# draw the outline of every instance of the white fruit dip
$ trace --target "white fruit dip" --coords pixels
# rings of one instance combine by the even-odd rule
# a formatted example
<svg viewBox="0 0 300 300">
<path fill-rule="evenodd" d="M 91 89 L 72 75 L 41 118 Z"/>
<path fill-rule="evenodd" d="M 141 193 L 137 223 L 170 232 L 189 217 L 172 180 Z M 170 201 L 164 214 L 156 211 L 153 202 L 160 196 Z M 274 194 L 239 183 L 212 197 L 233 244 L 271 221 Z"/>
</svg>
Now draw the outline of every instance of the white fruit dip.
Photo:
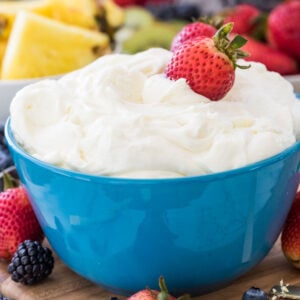
<svg viewBox="0 0 300 300">
<path fill-rule="evenodd" d="M 267 71 L 264 65 L 252 62 L 250 68 L 245 70 L 236 69 L 236 78 L 233 88 L 221 101 L 212 101 L 192 91 L 184 79 L 172 81 L 165 77 L 164 70 L 172 54 L 166 50 L 154 48 L 135 55 L 117 54 L 106 55 L 84 68 L 56 80 L 44 80 L 26 87 L 17 93 L 10 106 L 12 129 L 16 139 L 31 155 L 43 161 L 65 168 L 87 173 L 118 177 L 143 178 L 175 177 L 205 174 L 237 168 L 272 156 L 294 144 L 300 137 L 300 103 L 294 95 L 292 85 L 277 73 Z"/>
</svg>

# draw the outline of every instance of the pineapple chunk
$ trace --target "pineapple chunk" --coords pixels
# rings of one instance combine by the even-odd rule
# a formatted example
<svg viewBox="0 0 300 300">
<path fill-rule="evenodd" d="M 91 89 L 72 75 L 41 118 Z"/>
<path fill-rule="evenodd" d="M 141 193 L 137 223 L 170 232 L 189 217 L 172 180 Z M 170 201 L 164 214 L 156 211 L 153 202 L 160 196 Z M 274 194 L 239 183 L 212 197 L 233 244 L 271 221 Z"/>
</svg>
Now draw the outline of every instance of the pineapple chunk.
<svg viewBox="0 0 300 300">
<path fill-rule="evenodd" d="M 123 9 L 116 4 L 115 4 L 113 0 L 48 0 L 52 5 L 52 13 L 51 18 L 56 19 L 65 23 L 82 27 L 88 28 L 93 30 L 97 30 L 108 33 L 111 35 L 114 33 L 115 29 L 119 27 L 123 24 L 125 17 L 125 13 Z"/>
<path fill-rule="evenodd" d="M 48 0 L 51 5 L 51 12 L 52 10 L 51 18 L 61 21 L 65 23 L 78 26 L 96 30 L 98 29 L 98 27 L 95 16 L 97 15 L 97 6 L 95 0 Z"/>
<path fill-rule="evenodd" d="M 24 10 L 30 11 L 36 13 L 46 16 L 51 16 L 52 12 L 52 3 L 48 0 L 24 0 L 22 1 L 0 1 L 0 32 L 2 38 L 8 38 L 16 15 L 19 11 Z"/>
<path fill-rule="evenodd" d="M 4 55 L 7 43 L 7 41 L 3 39 L 0 39 L 0 71 L 1 73 L 2 59 Z"/>
<path fill-rule="evenodd" d="M 109 39 L 106 34 L 89 30 L 75 26 L 68 25 L 36 14 L 25 11 L 22 11 L 17 14 L 13 28 L 7 46 L 2 64 L 2 79 L 11 79 L 32 78 L 65 73 L 82 67 L 88 64 L 100 56 L 110 51 L 109 43 Z"/>
<path fill-rule="evenodd" d="M 112 0 L 106 0 L 101 2 L 105 11 L 106 18 L 108 23 L 111 27 L 116 28 L 120 27 L 124 23 L 125 19 L 125 11 Z"/>
</svg>

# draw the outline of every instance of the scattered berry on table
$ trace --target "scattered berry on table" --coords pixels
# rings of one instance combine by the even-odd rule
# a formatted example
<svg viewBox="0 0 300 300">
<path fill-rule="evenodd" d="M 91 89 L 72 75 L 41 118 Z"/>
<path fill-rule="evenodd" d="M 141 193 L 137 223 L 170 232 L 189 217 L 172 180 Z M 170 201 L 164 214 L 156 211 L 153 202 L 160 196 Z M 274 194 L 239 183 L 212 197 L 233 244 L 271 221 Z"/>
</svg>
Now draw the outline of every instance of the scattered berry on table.
<svg viewBox="0 0 300 300">
<path fill-rule="evenodd" d="M 282 250 L 286 258 L 295 268 L 300 269 L 300 211 L 300 191 L 296 195 L 287 217 L 284 224 L 281 236 L 281 244 Z"/>
<path fill-rule="evenodd" d="M 0 258 L 7 259 L 11 259 L 12 256 L 20 243 L 27 239 L 43 241 L 44 235 L 40 225 L 37 219 L 34 211 L 29 200 L 27 192 L 24 186 L 12 187 L 15 183 L 8 173 L 3 173 L 4 187 L 4 191 L 0 193 Z"/>
<path fill-rule="evenodd" d="M 148 288 L 146 288 L 137 292 L 130 296 L 127 300 L 153 300 L 157 299 L 166 300 L 176 300 L 176 298 L 170 294 L 169 293 L 163 276 L 159 276 L 159 285 L 160 291 Z M 189 299 L 189 295 L 183 295 L 179 297 L 182 300 Z"/>
<path fill-rule="evenodd" d="M 242 300 L 269 300 L 269 297 L 267 293 L 263 290 L 259 288 L 255 287 L 252 287 L 245 291 L 243 295 Z"/>
<path fill-rule="evenodd" d="M 13 256 L 9 265 L 8 266 L 8 271 L 11 275 L 12 281 L 19 282 L 25 285 L 31 285 L 36 283 L 44 279 L 50 275 L 53 269 L 54 265 L 54 259 L 51 251 L 48 247 L 43 247 L 41 243 L 37 241 L 27 240 L 20 244 L 17 250 Z"/>
</svg>

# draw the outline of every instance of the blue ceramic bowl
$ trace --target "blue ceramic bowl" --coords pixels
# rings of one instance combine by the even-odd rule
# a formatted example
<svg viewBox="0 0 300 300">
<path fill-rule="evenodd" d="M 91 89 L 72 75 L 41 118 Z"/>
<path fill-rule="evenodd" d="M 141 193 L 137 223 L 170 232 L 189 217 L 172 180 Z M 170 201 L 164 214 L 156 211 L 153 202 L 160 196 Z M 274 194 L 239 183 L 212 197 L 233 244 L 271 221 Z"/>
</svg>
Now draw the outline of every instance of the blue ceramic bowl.
<svg viewBox="0 0 300 300">
<path fill-rule="evenodd" d="M 237 169 L 209 175 L 169 179 L 129 179 L 87 175 L 53 166 L 38 160 L 27 154 L 17 143 L 13 136 L 9 119 L 6 125 L 6 137 L 18 172 L 22 181 L 29 190 L 31 200 L 38 218 L 51 245 L 62 260 L 73 270 L 84 277 L 112 291 L 124 294 L 129 294 L 145 287 L 157 288 L 157 281 L 160 274 L 165 277 L 170 291 L 176 295 L 186 292 L 197 295 L 222 287 L 249 270 L 264 258 L 278 237 L 297 189 L 299 181 L 300 157 L 300 146 L 299 142 L 277 155 L 259 162 Z"/>
</svg>

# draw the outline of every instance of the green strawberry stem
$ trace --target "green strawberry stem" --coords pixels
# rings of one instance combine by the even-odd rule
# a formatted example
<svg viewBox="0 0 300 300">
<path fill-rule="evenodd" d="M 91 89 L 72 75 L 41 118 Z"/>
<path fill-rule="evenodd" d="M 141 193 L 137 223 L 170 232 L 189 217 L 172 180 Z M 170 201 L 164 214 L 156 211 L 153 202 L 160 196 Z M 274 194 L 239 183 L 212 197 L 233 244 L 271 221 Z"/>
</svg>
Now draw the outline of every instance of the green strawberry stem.
<svg viewBox="0 0 300 300">
<path fill-rule="evenodd" d="M 159 279 L 159 285 L 160 291 L 158 295 L 157 296 L 157 300 L 170 300 L 171 297 L 169 293 L 163 276 L 160 276 Z M 181 296 L 175 299 L 179 300 L 185 300 L 190 299 L 190 295 L 186 294 L 185 294 Z"/>
<path fill-rule="evenodd" d="M 157 300 L 168 300 L 170 297 L 170 295 L 169 295 L 167 287 L 163 276 L 160 276 L 159 279 L 159 285 L 160 291 L 158 295 L 157 296 Z"/>
<path fill-rule="evenodd" d="M 236 35 L 231 41 L 228 37 L 232 30 L 234 24 L 232 22 L 224 24 L 219 30 L 218 28 L 218 30 L 213 37 L 213 40 L 217 49 L 227 55 L 232 62 L 235 69 L 237 67 L 242 69 L 246 69 L 250 67 L 250 65 L 244 66 L 239 65 L 236 63 L 237 59 L 243 58 L 248 56 L 250 55 L 246 52 L 240 49 L 243 46 L 247 43 L 247 39 L 239 35 Z"/>
<path fill-rule="evenodd" d="M 163 276 L 160 276 L 159 279 L 159 286 L 160 290 L 165 292 L 168 293 L 168 290 Z"/>
<path fill-rule="evenodd" d="M 19 186 L 19 183 L 17 179 L 16 179 L 7 172 L 4 172 L 3 175 L 3 190 L 5 191 L 10 188 L 14 188 Z"/>
<path fill-rule="evenodd" d="M 215 15 L 217 16 L 202 16 L 198 19 L 194 21 L 197 21 L 202 22 L 210 25 L 218 29 L 223 25 L 223 18 L 219 16 Z"/>
</svg>

